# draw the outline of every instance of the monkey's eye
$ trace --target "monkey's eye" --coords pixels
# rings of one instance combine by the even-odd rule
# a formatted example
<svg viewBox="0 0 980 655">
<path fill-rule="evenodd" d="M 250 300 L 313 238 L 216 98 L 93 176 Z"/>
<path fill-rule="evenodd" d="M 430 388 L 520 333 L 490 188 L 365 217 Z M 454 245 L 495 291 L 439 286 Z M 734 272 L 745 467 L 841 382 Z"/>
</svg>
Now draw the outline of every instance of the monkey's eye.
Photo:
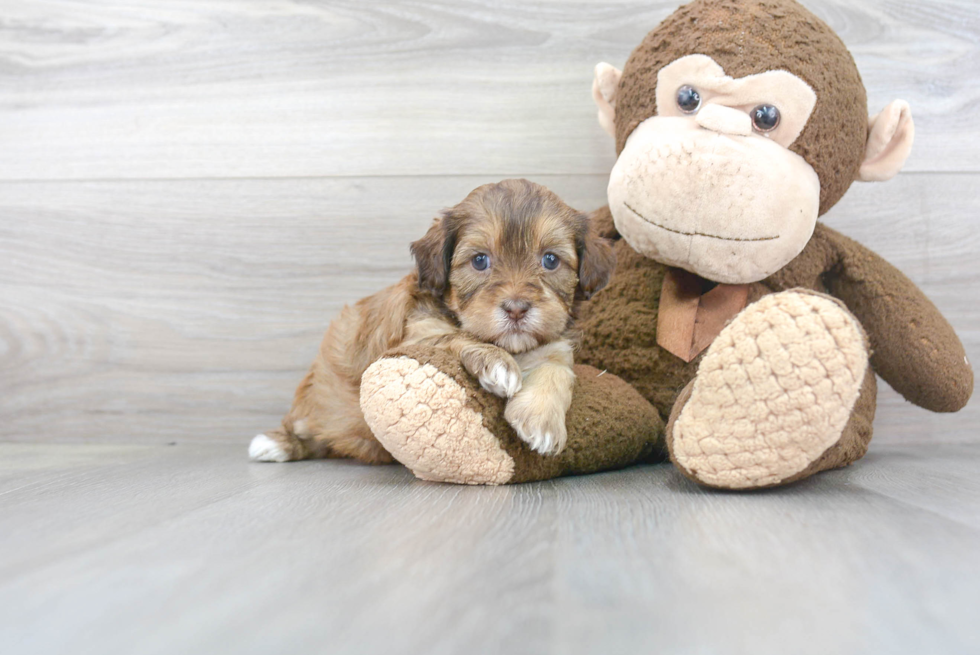
<svg viewBox="0 0 980 655">
<path fill-rule="evenodd" d="M 473 268 L 479 271 L 483 271 L 488 268 L 490 263 L 488 255 L 480 253 L 474 256 L 471 261 Z"/>
<path fill-rule="evenodd" d="M 543 267 L 548 270 L 555 270 L 560 265 L 560 260 L 556 254 L 550 253 L 546 253 L 542 258 L 541 262 Z"/>
<path fill-rule="evenodd" d="M 763 133 L 772 131 L 779 125 L 780 119 L 780 111 L 773 105 L 764 104 L 753 109 L 751 113 L 752 121 L 754 128 L 758 131 Z"/>
<path fill-rule="evenodd" d="M 701 107 L 701 97 L 697 90 L 688 85 L 680 87 L 677 93 L 677 104 L 682 112 L 690 114 L 695 112 Z"/>
</svg>

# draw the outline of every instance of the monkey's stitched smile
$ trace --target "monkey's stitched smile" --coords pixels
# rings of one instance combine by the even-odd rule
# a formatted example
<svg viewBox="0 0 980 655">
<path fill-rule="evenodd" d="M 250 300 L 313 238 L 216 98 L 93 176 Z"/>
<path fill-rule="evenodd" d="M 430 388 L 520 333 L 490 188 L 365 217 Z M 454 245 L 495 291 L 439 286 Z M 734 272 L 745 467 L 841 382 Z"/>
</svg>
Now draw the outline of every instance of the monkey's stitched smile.
<svg viewBox="0 0 980 655">
<path fill-rule="evenodd" d="M 624 201 L 624 206 L 637 216 L 648 223 L 669 232 L 687 236 L 699 236 L 726 241 L 745 242 L 753 242 L 774 240 L 779 238 L 779 235 L 753 238 L 734 238 L 698 232 L 687 232 L 667 227 L 652 220 L 643 215 Z"/>
</svg>

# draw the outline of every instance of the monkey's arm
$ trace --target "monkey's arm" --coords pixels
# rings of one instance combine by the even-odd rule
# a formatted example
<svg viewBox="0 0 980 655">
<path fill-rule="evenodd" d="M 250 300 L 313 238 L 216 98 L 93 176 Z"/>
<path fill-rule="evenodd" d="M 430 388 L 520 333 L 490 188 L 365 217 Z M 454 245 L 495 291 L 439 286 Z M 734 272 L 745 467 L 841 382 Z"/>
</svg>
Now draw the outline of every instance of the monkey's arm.
<svg viewBox="0 0 980 655">
<path fill-rule="evenodd" d="M 953 329 L 935 306 L 911 280 L 874 252 L 852 240 L 824 226 L 818 226 L 819 236 L 827 241 L 836 263 L 823 277 L 824 283 L 832 295 L 842 300 L 861 323 L 868 335 L 872 352 L 871 362 L 875 371 L 891 386 L 913 404 L 938 412 L 954 412 L 965 406 L 973 391 L 973 374 L 962 345 Z"/>
</svg>

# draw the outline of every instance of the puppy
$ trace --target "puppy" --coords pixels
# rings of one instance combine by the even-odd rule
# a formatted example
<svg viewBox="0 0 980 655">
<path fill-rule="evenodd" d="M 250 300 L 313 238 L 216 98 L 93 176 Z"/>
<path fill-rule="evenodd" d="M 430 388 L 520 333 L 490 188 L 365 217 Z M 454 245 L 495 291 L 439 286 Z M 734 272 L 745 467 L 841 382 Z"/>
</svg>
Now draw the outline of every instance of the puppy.
<svg viewBox="0 0 980 655">
<path fill-rule="evenodd" d="M 441 213 L 424 237 L 410 245 L 417 269 L 398 283 L 343 309 L 329 327 L 314 363 L 296 391 L 294 402 L 280 429 L 256 436 L 250 444 L 249 456 L 256 461 L 282 461 L 329 457 L 348 457 L 371 463 L 391 463 L 392 457 L 373 436 L 359 408 L 359 387 L 363 371 L 389 349 L 404 343 L 426 345 L 449 350 L 488 392 L 507 398 L 505 418 L 529 447 L 543 454 L 559 453 L 566 443 L 565 415 L 571 403 L 574 380 L 570 330 L 578 304 L 606 285 L 616 263 L 610 244 L 594 232 L 586 216 L 570 208 L 548 189 L 525 180 L 508 180 L 478 187 L 459 204 Z"/>
</svg>

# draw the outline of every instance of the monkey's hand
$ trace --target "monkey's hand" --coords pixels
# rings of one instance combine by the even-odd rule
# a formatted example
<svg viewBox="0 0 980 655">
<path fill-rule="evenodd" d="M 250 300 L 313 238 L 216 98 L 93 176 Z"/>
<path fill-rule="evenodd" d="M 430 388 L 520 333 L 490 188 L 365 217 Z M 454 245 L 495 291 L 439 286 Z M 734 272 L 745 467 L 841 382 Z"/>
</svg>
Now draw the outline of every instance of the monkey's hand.
<svg viewBox="0 0 980 655">
<path fill-rule="evenodd" d="M 973 373 L 962 344 L 951 326 L 936 307 L 917 286 L 897 269 L 875 253 L 850 239 L 825 228 L 828 237 L 835 241 L 839 262 L 833 274 L 826 276 L 825 281 L 832 294 L 841 299 L 858 318 L 868 335 L 873 354 L 871 360 L 875 371 L 890 385 L 912 403 L 936 412 L 954 412 L 965 406 L 973 391 Z"/>
</svg>

